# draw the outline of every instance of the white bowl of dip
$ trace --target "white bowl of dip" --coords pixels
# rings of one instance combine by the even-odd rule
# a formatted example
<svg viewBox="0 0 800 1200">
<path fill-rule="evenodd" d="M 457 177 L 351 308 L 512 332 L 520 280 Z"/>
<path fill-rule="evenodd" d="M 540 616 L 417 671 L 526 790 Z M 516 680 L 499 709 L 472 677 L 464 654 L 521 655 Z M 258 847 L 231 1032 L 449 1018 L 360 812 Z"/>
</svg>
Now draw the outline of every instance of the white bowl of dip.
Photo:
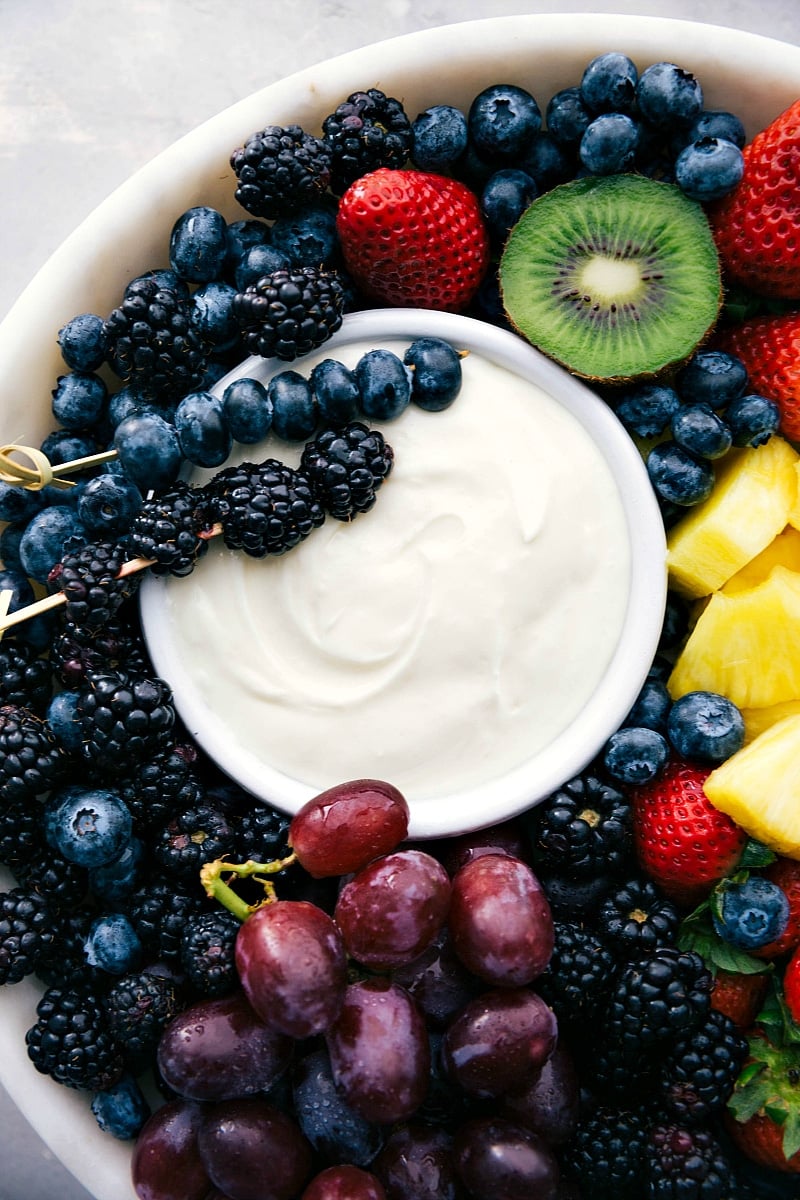
<svg viewBox="0 0 800 1200">
<path fill-rule="evenodd" d="M 622 425 L 597 395 L 512 333 L 471 318 L 429 311 L 383 309 L 352 314 L 322 349 L 290 365 L 304 377 L 325 357 L 353 366 L 368 349 L 387 348 L 401 357 L 413 338 L 434 335 L 463 351 L 461 393 L 446 411 L 431 414 L 413 403 L 395 420 L 377 424 L 396 456 L 373 510 L 349 523 L 329 519 L 289 554 L 258 560 L 215 543 L 188 579 L 149 576 L 140 592 L 143 627 L 155 668 L 172 685 L 176 706 L 189 732 L 222 768 L 254 795 L 290 813 L 333 784 L 363 776 L 389 780 L 409 801 L 411 837 L 450 836 L 517 815 L 586 766 L 631 708 L 654 656 L 662 623 L 666 587 L 664 526 L 640 455 Z M 257 446 L 237 446 L 229 462 L 277 458 L 297 467 L 302 447 L 270 438 Z M 219 382 L 216 393 L 240 376 L 265 382 L 288 366 L 278 360 L 250 359 Z M 214 472 L 197 470 L 188 479 L 196 487 L 211 479 Z"/>
</svg>

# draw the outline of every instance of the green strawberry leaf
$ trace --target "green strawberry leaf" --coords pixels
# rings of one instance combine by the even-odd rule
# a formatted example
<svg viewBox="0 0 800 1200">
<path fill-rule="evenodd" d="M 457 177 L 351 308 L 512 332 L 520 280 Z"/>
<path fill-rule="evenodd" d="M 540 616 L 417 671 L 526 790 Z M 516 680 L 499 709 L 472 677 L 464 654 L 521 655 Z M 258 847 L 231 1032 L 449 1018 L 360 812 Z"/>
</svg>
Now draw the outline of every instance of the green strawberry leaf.
<svg viewBox="0 0 800 1200">
<path fill-rule="evenodd" d="M 764 1108 L 773 1096 L 772 1086 L 768 1071 L 765 1063 L 748 1064 L 740 1076 L 726 1106 L 738 1123 L 745 1123 Z"/>
<path fill-rule="evenodd" d="M 777 854 L 762 843 L 750 838 L 746 844 L 739 865 L 740 869 L 750 870 L 764 868 L 777 860 Z"/>
<path fill-rule="evenodd" d="M 787 1111 L 783 1128 L 783 1134 L 782 1147 L 784 1155 L 788 1162 L 800 1149 L 800 1109 L 796 1105 Z"/>
<path fill-rule="evenodd" d="M 800 1028 L 791 1016 L 785 1001 L 779 979 L 773 975 L 772 985 L 768 991 L 761 1009 L 757 1017 L 757 1023 L 763 1030 L 773 1044 L 780 1047 L 791 1046 L 800 1046 Z"/>
<path fill-rule="evenodd" d="M 737 324 L 757 316 L 772 314 L 778 314 L 792 310 L 794 304 L 790 301 L 762 296 L 752 292 L 745 287 L 732 285 L 727 288 L 723 304 L 723 316 L 727 321 Z"/>
</svg>

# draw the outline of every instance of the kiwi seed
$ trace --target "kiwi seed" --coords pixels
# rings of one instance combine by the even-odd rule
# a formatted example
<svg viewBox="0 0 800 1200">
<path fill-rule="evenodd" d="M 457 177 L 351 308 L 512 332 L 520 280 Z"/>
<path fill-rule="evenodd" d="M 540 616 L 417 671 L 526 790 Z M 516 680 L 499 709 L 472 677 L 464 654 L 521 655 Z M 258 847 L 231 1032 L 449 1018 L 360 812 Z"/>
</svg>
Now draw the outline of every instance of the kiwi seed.
<svg viewBox="0 0 800 1200">
<path fill-rule="evenodd" d="M 705 213 L 674 185 L 631 174 L 578 179 L 556 187 L 535 200 L 512 229 L 500 261 L 500 282 L 506 314 L 514 327 L 535 346 L 583 378 L 613 382 L 656 373 L 689 357 L 713 326 L 722 300 L 719 258 Z"/>
</svg>

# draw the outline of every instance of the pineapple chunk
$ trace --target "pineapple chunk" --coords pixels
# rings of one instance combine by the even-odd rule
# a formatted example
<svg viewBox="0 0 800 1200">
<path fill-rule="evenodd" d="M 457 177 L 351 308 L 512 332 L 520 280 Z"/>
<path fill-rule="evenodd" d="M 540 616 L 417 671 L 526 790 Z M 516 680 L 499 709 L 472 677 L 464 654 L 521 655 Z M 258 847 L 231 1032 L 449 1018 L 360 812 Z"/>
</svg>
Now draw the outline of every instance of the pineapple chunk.
<svg viewBox="0 0 800 1200">
<path fill-rule="evenodd" d="M 796 451 L 782 438 L 773 435 L 765 445 L 729 453 L 721 464 L 713 491 L 708 499 L 695 507 L 673 527 L 669 534 L 667 559 L 672 587 L 691 597 L 701 597 L 719 588 L 764 549 L 786 526 L 797 499 L 798 477 L 795 465 L 800 459 Z"/>
<path fill-rule="evenodd" d="M 800 574 L 776 565 L 765 581 L 747 590 L 730 594 L 720 591 L 713 594 L 701 614 L 676 662 L 668 683 L 673 699 L 693 690 L 709 690 L 725 695 L 741 709 L 766 707 L 800 698 Z"/>
<path fill-rule="evenodd" d="M 797 494 L 795 503 L 789 514 L 788 523 L 795 528 L 800 530 L 800 459 L 795 465 L 795 469 L 797 476 Z"/>
<path fill-rule="evenodd" d="M 746 708 L 741 710 L 745 731 L 745 744 L 751 743 L 754 739 L 781 720 L 789 716 L 800 714 L 800 698 L 761 708 Z"/>
<path fill-rule="evenodd" d="M 795 715 L 778 722 L 710 773 L 703 786 L 709 800 L 716 808 L 730 816 L 753 838 L 763 843 L 777 853 L 800 860 L 800 715 Z"/>
<path fill-rule="evenodd" d="M 721 589 L 728 594 L 750 588 L 764 581 L 774 566 L 780 565 L 795 572 L 800 572 L 800 530 L 788 525 L 765 549 L 728 580 Z"/>
</svg>

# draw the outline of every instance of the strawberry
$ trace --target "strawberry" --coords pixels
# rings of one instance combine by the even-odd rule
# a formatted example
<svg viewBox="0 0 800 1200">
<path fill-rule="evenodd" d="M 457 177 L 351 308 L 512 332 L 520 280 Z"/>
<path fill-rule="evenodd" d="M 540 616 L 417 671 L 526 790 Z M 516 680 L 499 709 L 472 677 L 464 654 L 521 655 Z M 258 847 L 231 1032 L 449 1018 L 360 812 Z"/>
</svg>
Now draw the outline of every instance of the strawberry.
<svg viewBox="0 0 800 1200">
<path fill-rule="evenodd" d="M 797 948 L 785 968 L 783 983 L 784 997 L 787 1008 L 792 1020 L 800 1031 L 800 948 Z"/>
<path fill-rule="evenodd" d="M 744 148 L 744 168 L 741 180 L 729 194 L 710 208 L 709 215 L 713 233 L 727 280 L 764 294 L 787 298 L 800 297 L 800 103 L 798 99 Z"/>
<path fill-rule="evenodd" d="M 772 959 L 782 956 L 800 945 L 800 861 L 779 856 L 761 873 L 768 879 L 779 886 L 785 893 L 789 901 L 790 914 L 788 924 L 779 938 L 760 948 L 750 952 L 757 958 Z"/>
<path fill-rule="evenodd" d="M 735 1144 L 753 1161 L 771 1169 L 794 1174 L 800 1173 L 800 1046 L 795 1042 L 774 1043 L 758 1032 L 748 1038 L 749 1057 L 742 1070 L 729 1100 L 726 1126 Z"/>
<path fill-rule="evenodd" d="M 766 992 L 768 980 L 766 974 L 747 974 L 719 969 L 715 973 L 711 996 L 711 1007 L 725 1014 L 741 1032 L 746 1032 L 751 1028 L 760 1009 Z"/>
<path fill-rule="evenodd" d="M 715 346 L 741 358 L 748 372 L 748 391 L 771 398 L 777 405 L 781 414 L 780 432 L 789 440 L 796 441 L 800 439 L 800 313 L 758 316 L 721 332 L 715 340 Z"/>
<path fill-rule="evenodd" d="M 415 170 L 378 169 L 358 178 L 341 197 L 337 217 L 337 228 L 346 267 L 359 287 L 371 298 L 392 306 L 432 308 L 455 312 L 464 310 L 473 298 L 489 265 L 489 240 L 476 195 L 462 183 L 450 178 Z"/>
<path fill-rule="evenodd" d="M 668 763 L 662 774 L 648 784 L 633 790 L 632 801 L 634 843 L 639 864 L 668 897 L 680 905 L 693 906 L 709 894 L 714 884 L 731 872 L 739 861 L 747 841 L 747 835 L 730 817 L 716 809 L 706 797 L 703 785 L 710 771 L 679 760 Z"/>
</svg>

